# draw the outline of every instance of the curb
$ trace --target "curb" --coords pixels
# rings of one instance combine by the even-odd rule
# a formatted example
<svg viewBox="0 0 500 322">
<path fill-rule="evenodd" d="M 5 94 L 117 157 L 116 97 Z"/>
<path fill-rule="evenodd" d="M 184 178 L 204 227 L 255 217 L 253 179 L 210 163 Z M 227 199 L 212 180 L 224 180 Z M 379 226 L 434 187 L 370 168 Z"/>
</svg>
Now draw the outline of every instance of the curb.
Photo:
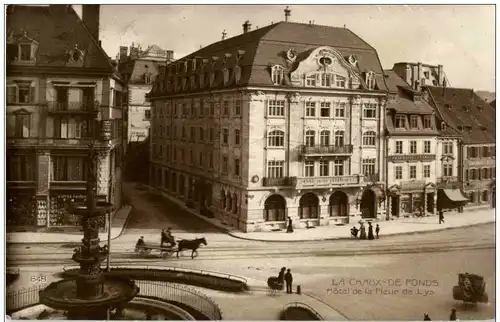
<svg viewBox="0 0 500 322">
<path fill-rule="evenodd" d="M 122 226 L 119 233 L 115 236 L 110 238 L 110 240 L 114 240 L 120 237 L 123 233 L 128 222 L 130 218 L 130 214 L 133 208 L 131 205 L 127 205 L 122 208 L 128 207 L 128 213 L 123 225 Z M 46 245 L 52 245 L 71 244 L 79 244 L 81 243 L 76 241 L 74 242 L 70 241 L 62 242 L 56 242 L 51 241 L 47 242 L 31 242 L 34 243 Z M 18 245 L 29 244 L 31 243 L 10 242 L 6 239 L 6 245 Z M 66 235 L 63 233 L 59 234 L 62 235 Z M 82 235 L 77 235 L 80 236 Z"/>
<path fill-rule="evenodd" d="M 316 241 L 331 241 L 354 240 L 350 237 L 340 237 L 320 238 L 302 239 L 280 240 L 273 240 L 254 238 L 247 237 L 241 236 L 231 232 L 229 229 L 220 226 L 210 221 L 205 217 L 197 213 L 191 209 L 179 202 L 175 201 L 169 196 L 163 192 L 155 190 L 151 187 L 147 186 L 149 192 L 157 193 L 164 198 L 168 199 L 171 202 L 176 203 L 180 207 L 201 219 L 210 224 L 214 227 L 234 238 L 243 240 L 272 243 L 275 242 L 275 243 L 294 242 L 294 243 Z M 494 219 L 490 221 L 480 223 L 476 223 L 460 226 L 441 228 L 431 230 L 423 231 L 415 231 L 396 233 L 391 233 L 385 234 L 382 236 L 393 236 L 408 235 L 423 234 L 461 228 L 471 227 L 495 223 Z"/>
</svg>

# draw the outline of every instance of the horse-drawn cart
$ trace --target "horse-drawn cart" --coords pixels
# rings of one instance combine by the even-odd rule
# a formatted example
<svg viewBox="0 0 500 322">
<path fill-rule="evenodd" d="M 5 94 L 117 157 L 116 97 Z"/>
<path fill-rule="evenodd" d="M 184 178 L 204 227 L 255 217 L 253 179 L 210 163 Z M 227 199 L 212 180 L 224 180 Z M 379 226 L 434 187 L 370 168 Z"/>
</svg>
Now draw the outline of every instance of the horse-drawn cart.
<svg viewBox="0 0 500 322">
<path fill-rule="evenodd" d="M 135 252 L 140 254 L 141 255 L 146 255 L 150 254 L 153 250 L 158 251 L 159 251 L 161 257 L 165 258 L 170 257 L 176 252 L 177 252 L 177 248 L 176 246 L 166 245 L 162 246 L 158 244 L 150 244 L 146 243 L 142 245 L 136 245 L 135 250 Z"/>
</svg>

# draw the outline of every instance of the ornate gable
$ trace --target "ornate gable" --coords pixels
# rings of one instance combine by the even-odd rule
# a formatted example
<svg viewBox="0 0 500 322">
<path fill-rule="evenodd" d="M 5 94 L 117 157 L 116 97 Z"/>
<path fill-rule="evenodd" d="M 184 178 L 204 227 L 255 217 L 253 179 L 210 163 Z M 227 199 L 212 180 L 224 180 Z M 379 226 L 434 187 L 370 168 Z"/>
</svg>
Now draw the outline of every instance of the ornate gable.
<svg viewBox="0 0 500 322">
<path fill-rule="evenodd" d="M 291 81 L 294 86 L 315 87 L 349 89 L 357 89 L 361 87 L 363 83 L 361 79 L 353 69 L 351 64 L 346 61 L 338 51 L 331 47 L 323 46 L 312 51 L 308 57 L 298 63 L 297 67 L 290 75 Z"/>
</svg>

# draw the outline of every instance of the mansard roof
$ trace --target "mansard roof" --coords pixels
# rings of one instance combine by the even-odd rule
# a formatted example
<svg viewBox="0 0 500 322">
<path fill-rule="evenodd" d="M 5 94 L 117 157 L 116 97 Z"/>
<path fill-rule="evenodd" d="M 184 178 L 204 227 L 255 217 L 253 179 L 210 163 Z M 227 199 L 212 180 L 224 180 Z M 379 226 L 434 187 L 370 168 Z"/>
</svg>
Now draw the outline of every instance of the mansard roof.
<svg viewBox="0 0 500 322">
<path fill-rule="evenodd" d="M 464 142 L 466 144 L 495 143 L 496 120 L 495 109 L 489 104 L 479 97 L 472 89 L 428 86 L 431 98 L 440 116 L 447 125 L 460 132 Z"/>
<path fill-rule="evenodd" d="M 375 74 L 376 84 L 377 89 L 383 91 L 387 90 L 384 80 L 382 67 L 376 50 L 349 29 L 289 22 L 280 22 L 227 39 L 216 42 L 190 54 L 172 64 L 182 64 L 186 61 L 196 60 L 203 64 L 202 72 L 215 72 L 214 86 L 210 89 L 231 87 L 252 86 L 273 86 L 269 68 L 274 65 L 281 65 L 288 71 L 293 70 L 299 61 L 306 58 L 317 47 L 328 46 L 334 48 L 346 59 L 352 55 L 356 57 L 357 63 L 353 68 L 356 73 L 361 74 L 372 70 Z M 223 68 L 233 69 L 238 65 L 241 69 L 241 77 L 239 83 L 224 86 L 222 73 L 218 72 Z M 288 61 L 286 53 L 291 49 L 298 53 L 295 62 Z M 183 69 L 180 75 L 189 76 L 200 72 L 200 71 L 184 73 Z M 154 93 L 160 95 L 160 86 L 156 86 L 159 91 Z"/>
<path fill-rule="evenodd" d="M 68 59 L 68 52 L 76 47 L 84 52 L 83 64 L 78 68 L 85 69 L 96 69 L 101 70 L 105 73 L 115 73 L 109 58 L 99 45 L 98 40 L 93 37 L 84 23 L 70 5 L 33 6 L 9 5 L 6 18 L 7 34 L 7 42 L 14 46 L 24 35 L 38 43 L 38 48 L 35 55 L 36 59 L 33 66 L 40 67 L 66 67 Z M 11 61 L 13 55 L 17 55 L 16 47 L 11 51 L 7 50 L 7 60 Z M 31 64 L 28 68 L 34 68 Z"/>
</svg>

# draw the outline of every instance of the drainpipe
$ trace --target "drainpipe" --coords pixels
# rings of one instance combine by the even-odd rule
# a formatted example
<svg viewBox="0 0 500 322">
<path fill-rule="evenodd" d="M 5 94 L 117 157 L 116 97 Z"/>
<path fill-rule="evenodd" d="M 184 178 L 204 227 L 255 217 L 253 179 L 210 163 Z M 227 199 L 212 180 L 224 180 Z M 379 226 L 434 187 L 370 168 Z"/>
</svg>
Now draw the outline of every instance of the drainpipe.
<svg viewBox="0 0 500 322">
<path fill-rule="evenodd" d="M 290 153 L 290 135 L 291 127 L 290 123 L 291 115 L 291 101 L 292 101 L 290 97 L 287 97 L 287 115 L 286 119 L 287 125 L 287 144 L 286 163 L 287 165 L 286 174 L 288 178 L 287 180 L 290 180 Z"/>
</svg>

